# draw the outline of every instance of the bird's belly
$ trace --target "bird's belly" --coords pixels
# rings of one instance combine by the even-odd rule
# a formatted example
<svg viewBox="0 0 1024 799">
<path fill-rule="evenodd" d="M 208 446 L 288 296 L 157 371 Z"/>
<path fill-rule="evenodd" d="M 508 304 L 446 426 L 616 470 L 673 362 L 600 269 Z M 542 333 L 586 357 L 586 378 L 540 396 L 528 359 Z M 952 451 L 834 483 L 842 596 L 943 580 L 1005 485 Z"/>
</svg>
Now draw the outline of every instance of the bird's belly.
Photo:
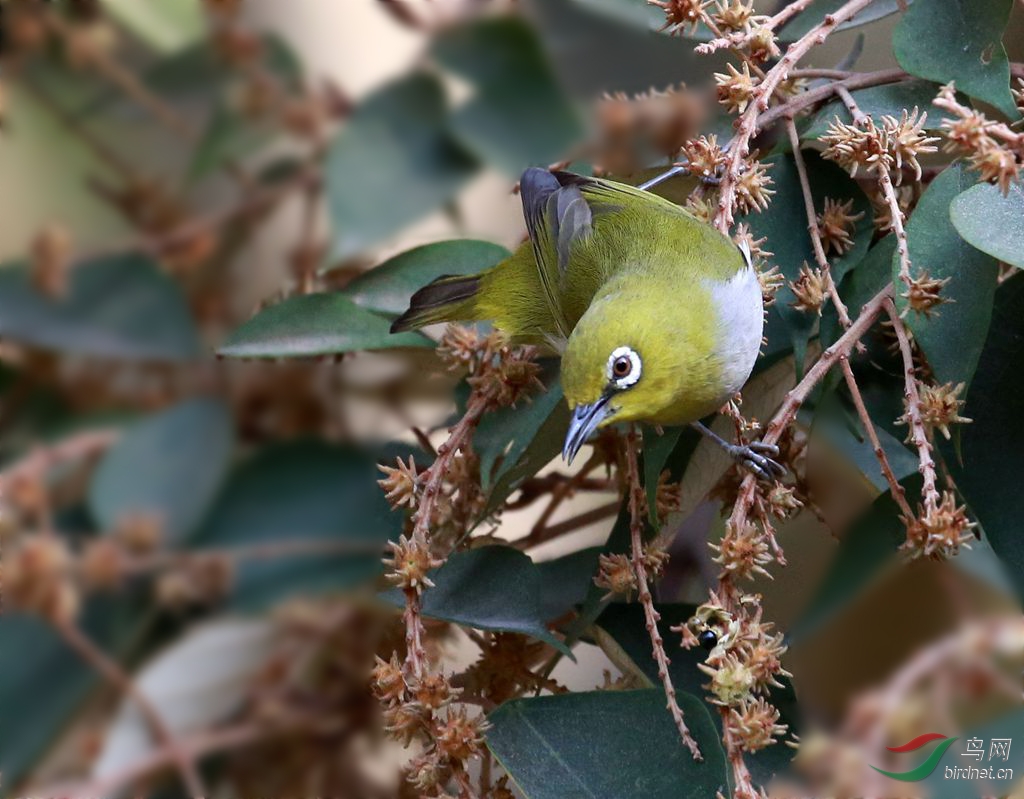
<svg viewBox="0 0 1024 799">
<path fill-rule="evenodd" d="M 723 402 L 741 389 L 749 377 L 758 356 L 762 341 L 764 321 L 763 297 L 759 281 L 754 270 L 748 267 L 743 269 L 730 281 L 709 286 L 717 318 L 719 344 L 715 355 L 720 365 Z"/>
</svg>

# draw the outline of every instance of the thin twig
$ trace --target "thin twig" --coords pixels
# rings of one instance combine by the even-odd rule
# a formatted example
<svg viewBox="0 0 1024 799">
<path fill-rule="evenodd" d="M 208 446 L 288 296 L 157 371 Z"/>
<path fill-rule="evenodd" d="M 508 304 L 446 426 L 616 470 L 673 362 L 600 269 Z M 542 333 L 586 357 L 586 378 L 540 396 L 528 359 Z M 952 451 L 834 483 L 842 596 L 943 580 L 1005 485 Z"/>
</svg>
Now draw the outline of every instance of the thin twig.
<svg viewBox="0 0 1024 799">
<path fill-rule="evenodd" d="M 639 600 L 643 608 L 646 626 L 651 642 L 653 656 L 657 664 L 658 672 L 666 697 L 667 708 L 670 712 L 683 743 L 689 750 L 694 760 L 704 760 L 699 747 L 688 729 L 677 701 L 676 694 L 669 670 L 669 662 L 657 624 L 661 617 L 655 609 L 648 582 L 643 542 L 644 516 L 646 497 L 640 477 L 638 461 L 638 436 L 635 428 L 631 427 L 625 439 L 625 457 L 628 497 L 631 519 L 630 524 L 632 565 L 636 576 Z"/>
<path fill-rule="evenodd" d="M 50 469 L 59 464 L 91 457 L 110 447 L 120 435 L 120 431 L 113 429 L 104 429 L 79 433 L 50 446 L 35 448 L 20 459 L 0 470 L 0 500 L 3 499 L 6 487 L 12 482 L 25 477 L 41 477 Z"/>
<path fill-rule="evenodd" d="M 899 315 L 891 298 L 887 298 L 884 306 L 893 324 L 904 366 L 906 411 L 906 416 L 912 442 L 917 450 L 919 459 L 919 471 L 923 476 L 922 496 L 926 510 L 934 510 L 937 506 L 939 498 L 936 486 L 937 481 L 936 468 L 931 454 L 932 449 L 921 414 L 921 403 L 912 351 L 903 321 Z"/>
<path fill-rule="evenodd" d="M 875 0 L 850 0 L 831 14 L 826 15 L 822 21 L 789 47 L 784 55 L 766 74 L 764 79 L 756 88 L 751 102 L 739 118 L 735 135 L 719 188 L 720 195 L 718 211 L 715 218 L 715 226 L 727 236 L 732 223 L 737 186 L 744 164 L 744 160 L 749 154 L 751 141 L 758 129 L 758 118 L 762 111 L 766 111 L 771 97 L 796 63 L 814 47 L 824 42 L 839 25 L 855 16 L 861 10 L 871 4 Z"/>
<path fill-rule="evenodd" d="M 272 560 L 277 558 L 364 554 L 369 555 L 381 555 L 384 549 L 380 544 L 369 541 L 343 541 L 316 539 L 295 539 L 243 546 L 192 550 L 188 552 L 162 552 L 151 555 L 126 559 L 121 572 L 127 576 L 139 576 L 165 568 L 186 566 L 191 562 L 208 559 L 223 559 L 235 562 L 246 560 Z"/>
<path fill-rule="evenodd" d="M 824 252 L 821 233 L 819 228 L 805 161 L 802 154 L 798 131 L 792 118 L 788 118 L 785 124 L 792 147 L 792 152 L 801 187 L 807 219 L 807 229 L 810 235 L 814 256 L 826 284 L 828 292 L 843 328 L 848 328 L 851 322 L 845 305 L 840 297 L 831 273 L 830 265 Z"/>
<path fill-rule="evenodd" d="M 201 797 L 209 795 L 198 772 L 192 754 L 182 747 L 157 710 L 116 662 L 110 658 L 98 647 L 72 622 L 57 622 L 53 626 L 70 647 L 125 696 L 133 699 L 154 737 L 169 750 L 190 796 Z"/>
<path fill-rule="evenodd" d="M 719 31 L 713 30 L 716 38 L 710 41 L 697 46 L 696 51 L 702 54 L 709 54 L 726 47 L 736 47 L 742 44 L 749 36 L 749 32 L 739 32 L 723 35 Z M 793 17 L 807 8 L 815 0 L 795 0 L 789 3 L 776 14 L 765 21 L 763 27 L 773 31 L 778 30 Z"/>
<path fill-rule="evenodd" d="M 513 543 L 517 548 L 526 549 L 554 539 L 568 533 L 599 522 L 616 515 L 622 504 L 617 500 L 581 513 L 575 516 L 544 528 Z"/>
<path fill-rule="evenodd" d="M 30 795 L 45 797 L 64 797 L 68 799 L 91 799 L 95 797 L 119 795 L 129 787 L 158 774 L 174 764 L 181 751 L 194 760 L 199 760 L 210 755 L 259 743 L 282 735 L 308 731 L 324 734 L 336 733 L 342 726 L 341 721 L 303 715 L 290 718 L 276 719 L 271 727 L 261 723 L 246 722 L 214 731 L 204 732 L 179 740 L 174 747 L 163 746 L 152 751 L 114 774 L 91 782 L 45 786 L 30 791 Z"/>
<path fill-rule="evenodd" d="M 897 502 L 906 519 L 912 519 L 914 515 L 905 497 L 905 491 L 896 478 L 886 454 L 882 447 L 873 422 L 868 412 L 851 367 L 847 356 L 843 355 L 838 359 L 849 391 L 856 409 L 880 466 L 881 471 L 889 485 L 893 499 Z"/>
<path fill-rule="evenodd" d="M 865 305 L 858 316 L 836 342 L 825 350 L 797 386 L 788 392 L 781 406 L 767 426 L 763 441 L 769 444 L 777 444 L 782 434 L 795 418 L 798 410 L 814 388 L 825 376 L 842 355 L 848 355 L 872 326 L 882 311 L 886 302 L 891 302 L 892 285 L 888 284 Z M 728 527 L 734 530 L 742 530 L 756 495 L 756 478 L 752 473 L 744 478 L 731 514 Z M 721 595 L 726 604 L 734 604 L 738 597 L 728 575 L 721 579 Z"/>
</svg>

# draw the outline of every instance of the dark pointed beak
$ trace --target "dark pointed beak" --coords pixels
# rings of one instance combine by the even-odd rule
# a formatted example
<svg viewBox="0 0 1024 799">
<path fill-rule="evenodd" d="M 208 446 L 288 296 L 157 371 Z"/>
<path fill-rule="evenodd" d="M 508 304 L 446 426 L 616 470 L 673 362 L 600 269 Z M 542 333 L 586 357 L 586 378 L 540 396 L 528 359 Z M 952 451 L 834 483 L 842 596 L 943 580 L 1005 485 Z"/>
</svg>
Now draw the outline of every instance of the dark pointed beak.
<svg viewBox="0 0 1024 799">
<path fill-rule="evenodd" d="M 603 397 L 594 403 L 575 406 L 573 410 L 562 453 L 563 459 L 570 465 L 579 451 L 599 425 L 610 414 L 609 397 Z"/>
</svg>

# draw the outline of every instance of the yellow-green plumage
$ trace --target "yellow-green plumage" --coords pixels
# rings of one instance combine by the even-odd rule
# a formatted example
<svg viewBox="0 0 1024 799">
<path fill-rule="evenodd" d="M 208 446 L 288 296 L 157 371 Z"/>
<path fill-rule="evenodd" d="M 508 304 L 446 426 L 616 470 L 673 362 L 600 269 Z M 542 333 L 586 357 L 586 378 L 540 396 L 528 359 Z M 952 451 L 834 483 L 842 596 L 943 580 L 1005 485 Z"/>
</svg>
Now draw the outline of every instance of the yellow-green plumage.
<svg viewBox="0 0 1024 799">
<path fill-rule="evenodd" d="M 562 352 L 562 384 L 570 407 L 590 406 L 600 401 L 608 406 L 599 423 L 640 420 L 664 424 L 686 424 L 716 410 L 747 379 L 761 339 L 762 315 L 760 291 L 751 265 L 731 240 L 667 200 L 629 186 L 562 173 L 528 170 L 522 181 L 524 210 L 531 238 L 506 261 L 477 276 L 440 279 L 414 295 L 409 311 L 394 324 L 395 331 L 441 321 L 490 320 L 515 341 L 547 344 Z M 639 379 L 623 389 L 613 380 L 611 354 L 624 347 L 637 354 Z"/>
</svg>

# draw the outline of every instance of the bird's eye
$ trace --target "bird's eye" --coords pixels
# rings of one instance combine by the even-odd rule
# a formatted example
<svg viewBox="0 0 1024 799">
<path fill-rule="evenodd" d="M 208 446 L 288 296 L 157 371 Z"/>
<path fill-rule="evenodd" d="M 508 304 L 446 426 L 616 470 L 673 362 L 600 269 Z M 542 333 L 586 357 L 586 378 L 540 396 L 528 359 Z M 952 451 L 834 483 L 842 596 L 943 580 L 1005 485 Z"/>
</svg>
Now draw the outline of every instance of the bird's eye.
<svg viewBox="0 0 1024 799">
<path fill-rule="evenodd" d="M 708 651 L 714 649 L 718 642 L 718 636 L 712 629 L 705 629 L 698 635 L 698 644 L 704 649 Z"/>
<path fill-rule="evenodd" d="M 623 346 L 615 349 L 609 358 L 607 365 L 607 378 L 617 389 L 625 389 L 631 387 L 640 379 L 642 368 L 640 356 L 629 347 Z"/>
</svg>

